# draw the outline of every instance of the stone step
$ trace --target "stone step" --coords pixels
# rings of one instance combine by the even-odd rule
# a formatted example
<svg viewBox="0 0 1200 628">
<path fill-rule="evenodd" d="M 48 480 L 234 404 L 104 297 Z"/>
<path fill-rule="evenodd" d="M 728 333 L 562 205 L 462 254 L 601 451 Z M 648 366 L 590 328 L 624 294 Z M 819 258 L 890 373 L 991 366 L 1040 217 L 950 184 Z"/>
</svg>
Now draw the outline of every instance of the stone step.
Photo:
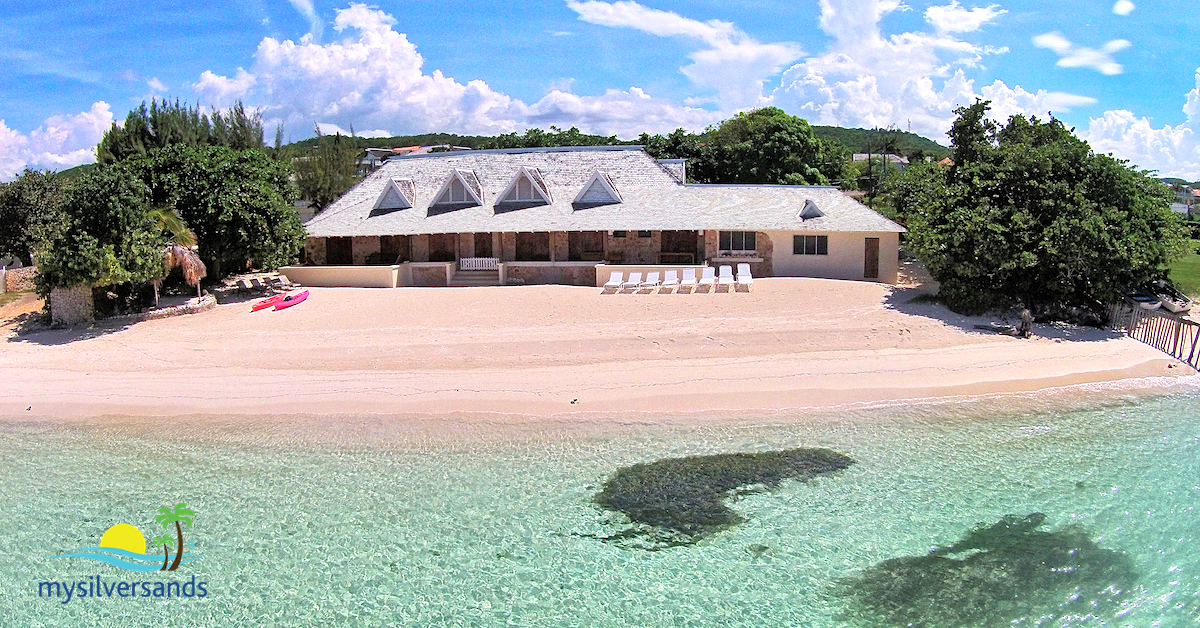
<svg viewBox="0 0 1200 628">
<path fill-rule="evenodd" d="M 500 285 L 499 271 L 457 271 L 453 279 L 449 284 L 453 287 L 480 286 L 496 286 Z"/>
</svg>

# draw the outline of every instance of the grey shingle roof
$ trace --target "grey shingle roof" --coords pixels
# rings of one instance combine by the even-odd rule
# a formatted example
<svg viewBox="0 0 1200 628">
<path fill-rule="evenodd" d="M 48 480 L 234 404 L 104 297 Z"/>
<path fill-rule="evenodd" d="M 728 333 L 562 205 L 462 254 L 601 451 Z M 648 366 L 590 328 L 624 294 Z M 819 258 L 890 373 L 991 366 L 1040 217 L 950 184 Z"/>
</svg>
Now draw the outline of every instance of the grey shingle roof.
<svg viewBox="0 0 1200 628">
<path fill-rule="evenodd" d="M 638 146 L 495 150 L 425 154 L 391 159 L 306 224 L 310 237 L 402 235 L 448 233 L 642 230 L 708 230 L 901 232 L 905 229 L 832 187 L 749 185 L 683 185 Z M 429 212 L 430 203 L 454 169 L 472 171 L 485 205 Z M 522 166 L 537 170 L 554 203 L 517 208 L 496 206 L 495 202 Z M 574 205 L 574 200 L 596 171 L 604 173 L 622 197 L 622 204 Z M 373 210 L 376 201 L 391 178 L 412 179 L 415 190 L 412 209 Z M 805 221 L 798 217 L 808 199 L 813 201 L 825 216 Z"/>
</svg>

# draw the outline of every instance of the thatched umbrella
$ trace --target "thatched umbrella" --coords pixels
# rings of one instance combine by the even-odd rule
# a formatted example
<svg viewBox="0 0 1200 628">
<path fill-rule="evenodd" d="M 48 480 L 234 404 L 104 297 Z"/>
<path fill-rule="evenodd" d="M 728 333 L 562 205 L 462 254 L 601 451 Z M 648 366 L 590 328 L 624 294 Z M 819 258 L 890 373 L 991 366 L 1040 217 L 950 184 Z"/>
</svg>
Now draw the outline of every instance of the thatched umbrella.
<svg viewBox="0 0 1200 628">
<path fill-rule="evenodd" d="M 163 248 L 164 260 L 164 272 L 162 276 L 152 282 L 155 292 L 155 304 L 158 305 L 158 292 L 162 282 L 174 267 L 181 267 L 186 284 L 197 287 L 197 297 L 201 298 L 200 280 L 207 276 L 206 267 L 195 250 L 177 243 L 172 243 Z"/>
</svg>

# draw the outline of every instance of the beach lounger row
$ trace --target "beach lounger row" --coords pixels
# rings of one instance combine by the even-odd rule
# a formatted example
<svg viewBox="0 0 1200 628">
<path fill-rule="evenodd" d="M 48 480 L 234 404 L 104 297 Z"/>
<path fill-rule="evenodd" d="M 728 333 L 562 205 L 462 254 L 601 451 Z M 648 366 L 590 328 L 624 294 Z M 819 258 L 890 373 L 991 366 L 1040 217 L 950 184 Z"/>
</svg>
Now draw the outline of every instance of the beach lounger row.
<svg viewBox="0 0 1200 628">
<path fill-rule="evenodd" d="M 738 265 L 736 278 L 730 265 L 720 265 L 719 272 L 711 267 L 704 267 L 702 274 L 698 279 L 694 268 L 685 268 L 681 279 L 676 270 L 666 270 L 660 282 L 660 272 L 654 271 L 648 272 L 644 280 L 641 272 L 631 272 L 627 279 L 621 271 L 614 271 L 603 287 L 604 292 L 611 291 L 618 292 L 631 291 L 635 293 L 643 291 L 665 293 L 694 293 L 702 290 L 711 293 L 722 287 L 729 293 L 743 288 L 749 292 L 754 286 L 749 264 L 742 263 Z"/>
</svg>

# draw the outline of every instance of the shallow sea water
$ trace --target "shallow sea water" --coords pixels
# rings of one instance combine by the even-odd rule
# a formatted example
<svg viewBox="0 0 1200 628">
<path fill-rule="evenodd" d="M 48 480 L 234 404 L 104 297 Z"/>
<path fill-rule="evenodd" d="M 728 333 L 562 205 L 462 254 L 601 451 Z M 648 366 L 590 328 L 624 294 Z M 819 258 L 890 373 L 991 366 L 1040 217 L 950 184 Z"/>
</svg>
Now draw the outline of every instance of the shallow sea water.
<svg viewBox="0 0 1200 628">
<path fill-rule="evenodd" d="M 437 450 L 224 444 L 35 424 L 0 424 L 0 624 L 6 626 L 260 626 L 394 625 L 415 626 L 832 626 L 873 624 L 849 619 L 837 583 L 889 558 L 923 555 L 1007 514 L 1046 513 L 1046 530 L 1073 523 L 1084 526 L 1101 548 L 1128 552 L 1140 577 L 1115 614 L 1018 621 L 1019 626 L 1194 626 L 1200 623 L 1200 393 L 1186 392 L 1147 399 L 1086 402 L 1067 410 L 1039 411 L 1037 403 L 1000 398 L 843 412 L 752 426 L 644 431 L 609 437 Z M 655 552 L 623 548 L 593 539 L 623 529 L 624 516 L 598 509 L 590 498 L 617 467 L 669 457 L 826 446 L 857 460 L 845 471 L 731 501 L 746 522 L 692 545 Z M 185 535 L 204 556 L 177 577 L 207 581 L 210 594 L 205 599 L 77 598 L 66 604 L 36 595 L 39 580 L 140 579 L 99 563 L 50 557 L 62 550 L 93 544 L 110 524 L 131 523 L 148 537 L 161 532 L 153 511 L 181 500 L 198 513 Z"/>
</svg>

